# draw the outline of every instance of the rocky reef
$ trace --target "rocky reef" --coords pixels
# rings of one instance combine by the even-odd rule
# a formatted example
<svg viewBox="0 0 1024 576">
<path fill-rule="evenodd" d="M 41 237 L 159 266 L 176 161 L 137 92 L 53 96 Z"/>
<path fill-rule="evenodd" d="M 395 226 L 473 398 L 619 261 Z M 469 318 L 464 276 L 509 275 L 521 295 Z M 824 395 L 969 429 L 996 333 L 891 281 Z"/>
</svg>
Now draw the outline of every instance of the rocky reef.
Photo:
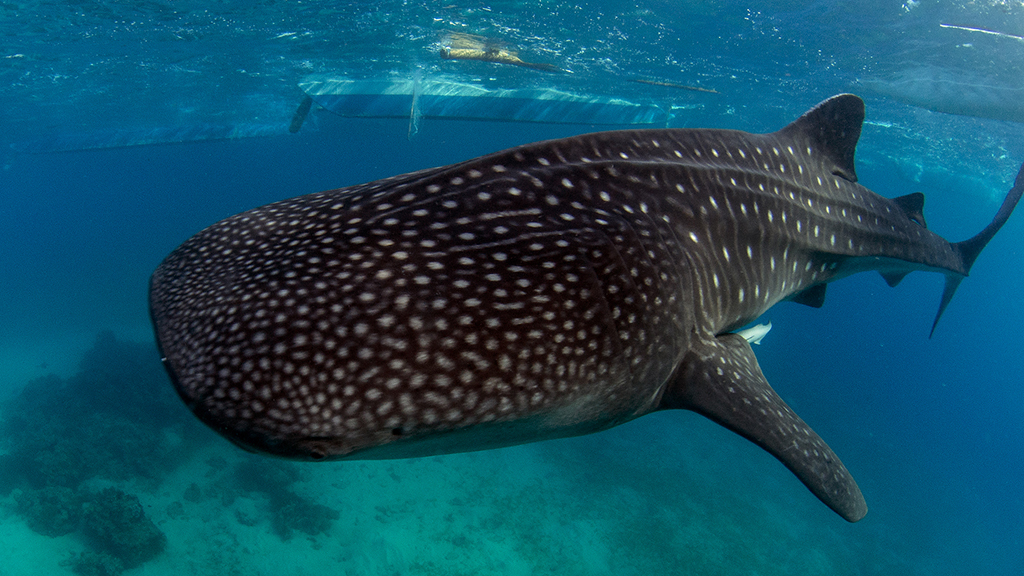
<svg viewBox="0 0 1024 576">
<path fill-rule="evenodd" d="M 83 505 L 82 510 L 81 531 L 93 548 L 98 551 L 118 559 L 126 569 L 134 568 L 151 559 L 163 551 L 166 545 L 166 537 L 146 515 L 138 497 L 114 488 L 107 488 L 89 498 Z"/>
<path fill-rule="evenodd" d="M 144 479 L 155 480 L 178 465 L 199 442 L 210 437 L 187 412 L 169 384 L 153 346 L 119 341 L 107 331 L 101 334 L 82 360 L 77 374 L 67 379 L 51 375 L 30 381 L 20 393 L 0 407 L 0 438 L 7 453 L 0 461 L 0 486 L 15 487 L 23 484 L 35 489 L 52 486 L 75 488 L 84 480 L 95 477 L 111 480 Z"/>
<path fill-rule="evenodd" d="M 31 380 L 19 394 L 0 405 L 0 497 L 11 493 L 15 511 L 34 532 L 52 537 L 72 535 L 85 546 L 62 563 L 73 572 L 85 576 L 115 576 L 155 558 L 167 547 L 167 538 L 147 514 L 137 496 L 122 489 L 127 485 L 146 492 L 157 491 L 172 472 L 217 438 L 185 409 L 169 382 L 154 345 L 119 341 L 111 332 L 100 333 L 82 359 L 77 374 L 66 378 L 51 375 Z M 293 463 L 256 457 L 224 446 L 224 455 L 209 456 L 207 475 L 192 482 L 180 494 L 181 500 L 160 507 L 166 519 L 188 520 L 188 505 L 215 506 L 241 526 L 259 529 L 260 525 L 285 541 L 299 533 L 312 537 L 328 533 L 340 512 L 303 496 L 294 488 L 302 479 L 304 467 Z"/>
<path fill-rule="evenodd" d="M 177 466 L 209 435 L 194 421 L 174 395 L 152 346 L 122 342 L 103 332 L 82 359 L 78 372 L 70 378 L 47 376 L 30 381 L 20 393 L 0 407 L 0 440 L 7 454 L 0 458 L 0 494 L 14 493 L 15 510 L 32 530 L 52 538 L 78 532 L 87 549 L 66 559 L 65 565 L 79 575 L 115 575 L 152 559 L 166 547 L 166 537 L 145 513 L 137 496 L 112 487 L 94 492 L 86 487 L 90 481 L 129 481 L 156 486 L 163 475 Z"/>
<path fill-rule="evenodd" d="M 77 374 L 66 378 L 51 375 L 31 380 L 18 395 L 0 405 L 0 496 L 13 495 L 14 510 L 34 532 L 51 537 L 72 536 L 85 547 L 64 560 L 63 565 L 81 576 L 114 576 L 141 565 L 159 555 L 167 547 L 167 538 L 145 511 L 137 495 L 124 490 L 125 485 L 149 494 L 165 488 L 163 481 L 211 442 L 221 442 L 189 413 L 175 393 L 152 345 L 119 341 L 109 332 L 100 334 L 82 359 Z M 224 451 L 208 458 L 206 476 L 195 478 L 180 494 L 181 500 L 159 506 L 163 518 L 189 521 L 191 512 L 211 505 L 246 528 L 265 529 L 286 541 L 298 533 L 313 537 L 327 533 L 340 513 L 300 494 L 295 488 L 305 469 L 297 464 L 247 455 L 223 443 Z"/>
</svg>

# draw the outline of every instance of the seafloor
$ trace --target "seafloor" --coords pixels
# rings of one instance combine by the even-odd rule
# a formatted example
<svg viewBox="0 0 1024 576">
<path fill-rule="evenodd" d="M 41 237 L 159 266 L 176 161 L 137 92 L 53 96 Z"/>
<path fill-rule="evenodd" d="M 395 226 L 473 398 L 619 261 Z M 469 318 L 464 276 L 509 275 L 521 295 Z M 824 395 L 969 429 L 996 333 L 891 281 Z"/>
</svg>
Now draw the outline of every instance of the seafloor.
<svg viewBox="0 0 1024 576">
<path fill-rule="evenodd" d="M 119 341 L 108 332 L 99 334 L 73 375 L 37 377 L 0 409 L 6 453 L 0 461 L 0 536 L 5 550 L 0 572 L 3 576 L 73 573 L 82 575 L 145 574 L 324 574 L 443 574 L 447 575 L 584 574 L 816 574 L 841 575 L 913 573 L 903 558 L 908 551 L 869 526 L 855 533 L 812 497 L 769 456 L 691 413 L 661 413 L 600 435 L 491 451 L 411 460 L 299 464 L 247 454 L 200 426 L 173 393 L 152 346 Z"/>
</svg>

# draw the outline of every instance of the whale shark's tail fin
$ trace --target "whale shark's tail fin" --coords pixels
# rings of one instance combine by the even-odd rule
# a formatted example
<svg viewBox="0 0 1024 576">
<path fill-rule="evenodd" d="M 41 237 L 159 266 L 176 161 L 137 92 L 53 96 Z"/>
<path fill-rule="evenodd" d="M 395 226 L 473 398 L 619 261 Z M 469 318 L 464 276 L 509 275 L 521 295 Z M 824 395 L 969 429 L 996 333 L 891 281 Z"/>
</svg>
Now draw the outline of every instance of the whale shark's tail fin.
<svg viewBox="0 0 1024 576">
<path fill-rule="evenodd" d="M 960 254 L 965 269 L 969 271 L 974 262 L 982 250 L 1006 222 L 1024 192 L 1024 165 L 1022 165 L 1016 178 L 1014 185 L 1008 193 L 993 220 L 980 232 L 970 239 L 952 244 L 953 248 Z M 952 298 L 964 276 L 950 274 L 946 276 L 946 282 L 938 311 L 935 317 L 929 337 L 933 335 L 938 322 Z"/>
</svg>

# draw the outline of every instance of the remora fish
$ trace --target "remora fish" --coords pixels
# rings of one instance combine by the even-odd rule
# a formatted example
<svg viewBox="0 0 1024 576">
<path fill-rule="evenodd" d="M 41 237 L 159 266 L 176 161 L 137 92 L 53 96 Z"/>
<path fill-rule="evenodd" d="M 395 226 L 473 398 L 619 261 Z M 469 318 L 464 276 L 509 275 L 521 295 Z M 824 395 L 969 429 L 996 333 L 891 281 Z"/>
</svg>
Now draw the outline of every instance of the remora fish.
<svg viewBox="0 0 1024 576">
<path fill-rule="evenodd" d="M 925 228 L 920 193 L 888 201 L 856 183 L 853 160 L 864 112 L 860 98 L 842 94 L 824 102 L 777 133 L 760 135 L 724 130 L 635 130 L 599 133 L 528 145 L 454 165 L 278 202 L 225 219 L 190 238 L 162 263 L 151 278 L 150 307 L 163 360 L 181 397 L 201 420 L 244 448 L 296 459 L 396 458 L 492 448 L 604 430 L 655 410 L 681 408 L 698 412 L 757 443 L 787 466 L 821 500 L 850 522 L 862 519 L 867 509 L 861 492 L 837 455 L 771 390 L 746 339 L 734 332 L 783 299 L 820 306 L 826 283 L 858 271 L 878 269 L 892 285 L 911 270 L 936 270 L 948 276 L 939 315 L 982 248 L 1003 224 L 1024 191 L 1024 175 L 1018 179 L 992 223 L 971 240 L 951 244 Z"/>
</svg>

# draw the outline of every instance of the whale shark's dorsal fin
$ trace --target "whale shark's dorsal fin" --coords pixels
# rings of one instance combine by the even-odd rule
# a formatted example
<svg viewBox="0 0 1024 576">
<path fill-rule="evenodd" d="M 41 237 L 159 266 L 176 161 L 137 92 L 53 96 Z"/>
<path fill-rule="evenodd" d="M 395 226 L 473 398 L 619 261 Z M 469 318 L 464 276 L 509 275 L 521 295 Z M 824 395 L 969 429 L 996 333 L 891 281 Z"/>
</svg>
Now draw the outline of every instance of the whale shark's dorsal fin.
<svg viewBox="0 0 1024 576">
<path fill-rule="evenodd" d="M 841 94 L 828 99 L 776 133 L 780 138 L 805 143 L 815 151 L 824 155 L 832 164 L 831 173 L 855 183 L 857 179 L 854 163 L 855 149 L 858 141 L 865 113 L 863 100 L 853 94 Z"/>
</svg>

